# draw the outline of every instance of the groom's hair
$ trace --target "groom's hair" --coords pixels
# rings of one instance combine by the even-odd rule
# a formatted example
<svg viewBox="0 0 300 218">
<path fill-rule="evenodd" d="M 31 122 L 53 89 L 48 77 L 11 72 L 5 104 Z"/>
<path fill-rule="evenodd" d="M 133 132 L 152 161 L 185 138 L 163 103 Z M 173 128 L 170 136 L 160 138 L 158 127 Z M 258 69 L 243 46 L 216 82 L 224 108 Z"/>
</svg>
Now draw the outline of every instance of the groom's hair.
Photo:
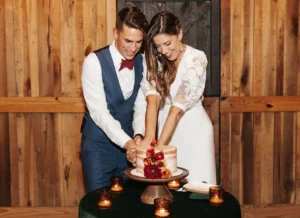
<svg viewBox="0 0 300 218">
<path fill-rule="evenodd" d="M 124 24 L 131 28 L 139 29 L 140 30 L 145 34 L 147 33 L 148 27 L 148 22 L 145 16 L 142 12 L 138 7 L 132 6 L 134 7 L 126 7 L 120 10 L 117 15 L 116 22 L 116 29 L 121 32 Z"/>
</svg>

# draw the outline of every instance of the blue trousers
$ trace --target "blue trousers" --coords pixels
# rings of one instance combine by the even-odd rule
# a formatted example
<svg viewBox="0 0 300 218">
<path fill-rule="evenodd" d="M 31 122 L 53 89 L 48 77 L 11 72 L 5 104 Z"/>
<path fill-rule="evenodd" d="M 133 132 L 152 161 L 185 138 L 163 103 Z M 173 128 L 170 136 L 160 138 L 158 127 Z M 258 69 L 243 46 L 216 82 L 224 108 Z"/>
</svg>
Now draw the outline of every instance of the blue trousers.
<svg viewBox="0 0 300 218">
<path fill-rule="evenodd" d="M 106 187 L 110 185 L 110 180 L 112 176 L 122 176 L 125 182 L 128 179 L 124 173 L 124 171 L 129 167 L 129 163 L 127 160 L 125 150 L 118 147 L 114 145 L 110 144 L 101 143 L 86 137 L 87 136 L 82 136 L 81 146 L 82 148 L 81 154 L 83 171 L 85 182 L 86 187 L 88 192 L 101 188 Z"/>
</svg>

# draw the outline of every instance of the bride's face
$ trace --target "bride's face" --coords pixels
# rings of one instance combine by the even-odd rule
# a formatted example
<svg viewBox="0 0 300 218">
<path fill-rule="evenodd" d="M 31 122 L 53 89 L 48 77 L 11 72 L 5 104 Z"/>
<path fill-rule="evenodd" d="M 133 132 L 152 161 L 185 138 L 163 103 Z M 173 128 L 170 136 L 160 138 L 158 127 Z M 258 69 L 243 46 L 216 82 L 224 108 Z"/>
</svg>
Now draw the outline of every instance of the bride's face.
<svg viewBox="0 0 300 218">
<path fill-rule="evenodd" d="M 177 35 L 159 34 L 153 38 L 153 40 L 154 44 L 158 52 L 163 55 L 170 61 L 174 61 L 177 59 L 181 52 L 181 41 L 180 41 L 182 37 L 181 34 Z"/>
</svg>

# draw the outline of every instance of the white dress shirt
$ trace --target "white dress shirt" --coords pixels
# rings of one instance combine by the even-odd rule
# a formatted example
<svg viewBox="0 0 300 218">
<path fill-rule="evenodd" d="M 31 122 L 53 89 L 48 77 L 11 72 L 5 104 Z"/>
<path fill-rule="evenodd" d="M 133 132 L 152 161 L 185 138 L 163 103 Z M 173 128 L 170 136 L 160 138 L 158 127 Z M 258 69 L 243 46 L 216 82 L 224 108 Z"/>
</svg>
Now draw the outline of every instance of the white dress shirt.
<svg viewBox="0 0 300 218">
<path fill-rule="evenodd" d="M 98 127 L 102 129 L 109 139 L 121 147 L 124 147 L 125 143 L 131 139 L 123 130 L 119 121 L 115 120 L 108 109 L 104 89 L 104 85 L 102 79 L 102 72 L 99 60 L 95 53 L 91 52 L 85 59 L 83 63 L 82 76 L 82 83 L 83 93 L 87 107 L 90 113 L 91 117 Z M 125 100 L 129 98 L 133 91 L 135 79 L 134 69 L 130 70 L 127 68 L 122 69 L 119 73 L 119 70 L 121 63 L 121 59 L 125 59 L 118 51 L 115 46 L 115 40 L 109 47 L 109 48 L 122 92 Z M 140 89 L 135 103 L 134 110 L 134 119 L 133 124 L 134 134 L 144 134 L 145 130 L 144 115 L 145 117 L 146 102 L 143 94 Z"/>
</svg>

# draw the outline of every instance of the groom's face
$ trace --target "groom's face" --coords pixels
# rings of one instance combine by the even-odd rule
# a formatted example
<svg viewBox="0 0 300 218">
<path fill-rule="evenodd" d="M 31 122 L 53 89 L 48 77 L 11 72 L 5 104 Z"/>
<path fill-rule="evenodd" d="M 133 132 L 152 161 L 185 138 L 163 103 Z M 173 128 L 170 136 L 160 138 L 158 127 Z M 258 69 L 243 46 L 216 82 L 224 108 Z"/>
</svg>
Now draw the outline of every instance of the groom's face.
<svg viewBox="0 0 300 218">
<path fill-rule="evenodd" d="M 114 29 L 115 44 L 117 49 L 120 53 L 125 59 L 129 60 L 133 59 L 136 54 L 140 49 L 142 45 L 143 39 L 143 33 L 141 30 L 129 27 L 123 24 L 123 28 L 120 32 L 116 29 Z"/>
</svg>

